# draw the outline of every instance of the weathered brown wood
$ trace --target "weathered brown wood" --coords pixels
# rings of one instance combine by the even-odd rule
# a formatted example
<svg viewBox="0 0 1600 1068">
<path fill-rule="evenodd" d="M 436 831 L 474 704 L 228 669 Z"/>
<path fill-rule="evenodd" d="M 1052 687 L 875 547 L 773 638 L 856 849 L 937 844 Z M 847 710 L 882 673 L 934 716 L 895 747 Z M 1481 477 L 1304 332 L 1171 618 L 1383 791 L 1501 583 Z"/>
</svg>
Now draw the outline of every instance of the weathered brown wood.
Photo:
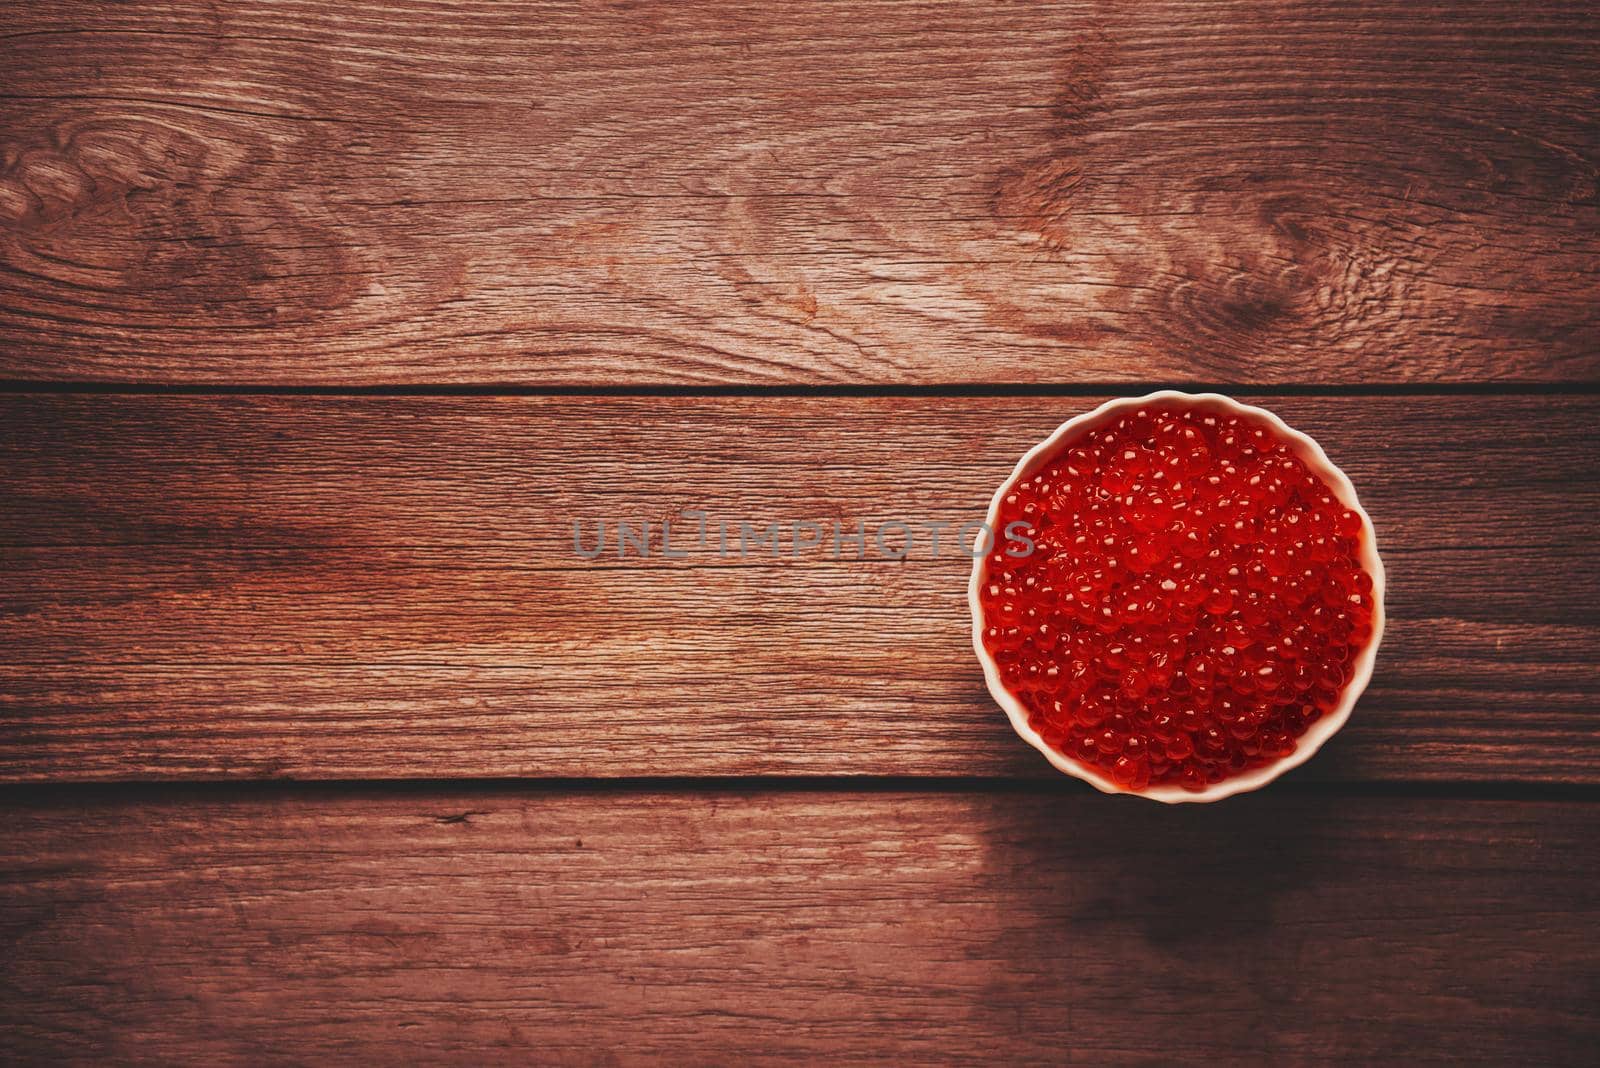
<svg viewBox="0 0 1600 1068">
<path fill-rule="evenodd" d="M 1055 775 L 1015 737 L 984 691 L 968 640 L 965 557 L 917 539 L 912 559 L 833 560 L 829 548 L 737 559 L 678 542 L 688 558 L 581 559 L 572 549 L 572 519 L 660 520 L 697 507 L 724 521 L 963 522 L 980 518 L 992 491 L 1027 446 L 1095 398 L 405 398 L 10 396 L 0 410 L 0 776 L 11 780 L 171 777 L 381 777 L 756 774 Z M 1347 728 L 1300 778 L 1600 781 L 1600 604 L 1592 520 L 1600 501 L 1596 397 L 1282 398 L 1270 406 L 1318 438 L 1353 477 L 1375 519 L 1390 574 L 1390 628 L 1374 685 Z"/>
<path fill-rule="evenodd" d="M 429 792 L 383 797 L 336 795 L 8 804 L 0 881 L 0 1049 L 12 1060 L 212 1062 L 434 1061 L 576 1063 L 926 1062 L 1255 1063 L 1413 1062 L 1581 1063 L 1599 1037 L 1595 1009 L 1599 807 L 1589 804 L 1253 797 L 1196 812 L 1086 795 L 542 794 Z"/>
<path fill-rule="evenodd" d="M 164 382 L 395 383 L 1286 381 L 1595 380 L 1600 373 L 1600 34 L 1589 2 L 1394 4 L 1165 3 L 1004 5 L 865 3 L 615 5 L 370 3 L 95 4 L 8 2 L 0 35 L 0 377 Z"/>
</svg>

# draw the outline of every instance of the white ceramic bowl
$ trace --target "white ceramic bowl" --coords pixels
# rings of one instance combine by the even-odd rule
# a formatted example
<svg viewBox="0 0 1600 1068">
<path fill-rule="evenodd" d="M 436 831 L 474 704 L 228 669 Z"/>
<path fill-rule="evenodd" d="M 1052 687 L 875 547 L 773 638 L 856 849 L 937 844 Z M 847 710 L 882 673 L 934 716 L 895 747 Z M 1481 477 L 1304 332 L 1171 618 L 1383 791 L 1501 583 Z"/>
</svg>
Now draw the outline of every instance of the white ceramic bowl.
<svg viewBox="0 0 1600 1068">
<path fill-rule="evenodd" d="M 1016 732 L 1060 771 L 1078 777 L 1106 793 L 1129 793 L 1167 803 L 1214 801 L 1261 787 L 1309 759 L 1347 721 L 1354 706 L 1369 683 L 1383 631 L 1385 577 L 1371 520 L 1360 504 L 1351 482 L 1312 438 L 1289 427 L 1275 414 L 1216 393 L 1194 394 L 1165 390 L 1134 398 L 1115 399 L 1064 423 L 1026 454 L 996 492 L 985 517 L 989 530 L 996 530 L 1001 501 L 1017 482 L 1029 477 L 1089 431 L 1116 420 L 1126 412 L 1165 402 L 1228 415 L 1249 415 L 1266 421 L 1293 446 L 1300 459 L 1329 485 L 1341 502 L 1361 517 L 1364 533 L 1360 562 L 1374 581 L 1372 635 L 1355 662 L 1336 709 L 1312 723 L 1298 739 L 1295 752 L 1275 762 L 1225 779 L 1198 792 L 1173 785 L 1155 785 L 1139 791 L 1126 790 L 1095 769 L 1051 748 L 1028 723 L 1027 712 L 1019 700 L 1004 687 L 998 667 L 984 646 L 982 610 L 979 595 L 987 569 L 987 553 L 976 554 L 968 591 L 973 622 L 972 639 L 990 693 L 1008 716 Z"/>
</svg>

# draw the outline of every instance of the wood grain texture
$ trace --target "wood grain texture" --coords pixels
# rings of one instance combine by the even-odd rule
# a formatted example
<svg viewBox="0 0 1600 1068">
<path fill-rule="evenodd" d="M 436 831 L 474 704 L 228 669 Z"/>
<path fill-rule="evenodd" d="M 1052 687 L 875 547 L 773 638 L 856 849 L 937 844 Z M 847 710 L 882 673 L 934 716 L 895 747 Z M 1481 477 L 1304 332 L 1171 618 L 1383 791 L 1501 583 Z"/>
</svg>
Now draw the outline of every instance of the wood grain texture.
<svg viewBox="0 0 1600 1068">
<path fill-rule="evenodd" d="M 1063 795 L 423 794 L 393 797 L 194 798 L 8 805 L 0 880 L 0 1048 L 11 1060 L 196 1062 L 785 1063 L 822 1058 L 831 1063 L 1473 1063 L 1584 1064 L 1597 1039 L 1597 805 L 1260 796 L 1181 812 L 1123 799 Z"/>
<path fill-rule="evenodd" d="M 659 521 L 697 507 L 720 521 L 920 522 L 977 520 L 1021 451 L 1095 398 L 386 398 L 10 396 L 0 406 L 0 738 L 0 776 L 12 780 L 172 777 L 371 777 L 816 774 L 1055 775 L 1015 737 L 985 692 L 969 643 L 965 555 L 918 538 L 908 559 L 833 560 L 830 548 L 726 559 L 678 540 L 685 559 L 576 555 L 572 520 Z M 1374 683 L 1351 723 L 1297 778 L 1600 782 L 1600 551 L 1591 538 L 1600 492 L 1597 397 L 1281 398 L 1269 405 L 1318 439 L 1352 476 L 1375 520 L 1390 577 L 1390 626 Z"/>
<path fill-rule="evenodd" d="M 752 10 L 736 4 L 497 4 L 239 2 L 121 4 L 9 2 L 0 31 L 0 378 L 220 383 L 1109 382 L 1148 380 L 1267 382 L 1596 381 L 1600 371 L 1600 27 L 1589 2 L 1045 4 L 799 3 Z"/>
</svg>

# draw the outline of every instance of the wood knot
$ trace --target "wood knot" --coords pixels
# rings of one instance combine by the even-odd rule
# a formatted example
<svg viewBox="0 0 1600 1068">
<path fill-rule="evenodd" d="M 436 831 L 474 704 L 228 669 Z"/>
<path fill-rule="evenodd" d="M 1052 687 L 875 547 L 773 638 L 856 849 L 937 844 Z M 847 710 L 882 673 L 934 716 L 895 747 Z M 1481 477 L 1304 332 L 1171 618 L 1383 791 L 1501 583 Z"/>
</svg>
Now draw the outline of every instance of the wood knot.
<svg viewBox="0 0 1600 1068">
<path fill-rule="evenodd" d="M 185 182 L 205 169 L 206 144 L 172 125 L 129 119 L 65 122 L 31 137 L 23 135 L 0 150 L 0 219 L 17 228 L 41 229 L 126 203 L 127 196 Z"/>
<path fill-rule="evenodd" d="M 153 106 L 149 111 L 66 118 L 0 148 L 0 259 L 36 287 L 41 301 L 80 299 L 84 289 L 117 295 L 125 321 L 163 323 L 198 314 L 218 324 L 279 323 L 348 301 L 357 287 L 340 243 L 328 235 L 334 224 L 279 165 L 280 142 L 248 116 L 220 117 Z"/>
<path fill-rule="evenodd" d="M 1064 50 L 1058 61 L 1059 70 L 1053 95 L 1044 111 L 1049 123 L 1043 131 L 1043 150 L 1020 166 L 1002 170 L 992 186 L 991 206 L 999 227 L 1055 252 L 1067 248 L 1072 238 L 1069 215 L 1084 196 L 1088 168 L 1084 141 L 1102 120 L 1105 109 L 1104 85 L 1115 44 L 1102 32 L 1087 34 Z"/>
<path fill-rule="evenodd" d="M 1058 251 L 1068 248 L 1071 238 L 1070 217 L 1076 197 L 1086 179 L 1081 164 L 1074 158 L 1043 158 L 1020 171 L 1003 174 L 997 183 L 993 203 L 994 215 L 1002 227 L 1018 234 L 1024 239 Z"/>
<path fill-rule="evenodd" d="M 1371 320 L 1395 315 L 1394 276 L 1327 206 L 1301 192 L 1280 193 L 1250 202 L 1236 191 L 1194 194 L 1183 207 L 1185 216 L 1205 218 L 1205 226 L 1163 234 L 1159 241 L 1174 250 L 1165 285 L 1156 291 L 1160 306 L 1150 318 L 1164 344 L 1218 356 L 1295 359 L 1294 353 L 1346 342 L 1352 332 L 1371 328 Z"/>
</svg>

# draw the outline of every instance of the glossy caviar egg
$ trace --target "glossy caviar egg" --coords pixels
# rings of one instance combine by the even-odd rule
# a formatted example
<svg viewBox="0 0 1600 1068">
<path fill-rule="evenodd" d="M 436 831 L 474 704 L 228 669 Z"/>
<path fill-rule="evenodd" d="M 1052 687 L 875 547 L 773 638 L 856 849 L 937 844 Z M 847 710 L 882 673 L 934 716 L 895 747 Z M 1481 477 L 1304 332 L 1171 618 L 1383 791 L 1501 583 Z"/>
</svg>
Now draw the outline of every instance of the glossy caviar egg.
<svg viewBox="0 0 1600 1068">
<path fill-rule="evenodd" d="M 1078 436 L 1001 498 L 993 527 L 1000 537 L 984 559 L 978 590 L 981 641 L 1033 728 L 1050 747 L 1130 791 L 1169 784 L 1193 792 L 1292 755 L 1306 729 L 1335 710 L 1374 628 L 1374 579 L 1362 566 L 1365 523 L 1268 422 L 1250 415 L 1219 412 L 1170 401 L 1142 406 Z"/>
</svg>

